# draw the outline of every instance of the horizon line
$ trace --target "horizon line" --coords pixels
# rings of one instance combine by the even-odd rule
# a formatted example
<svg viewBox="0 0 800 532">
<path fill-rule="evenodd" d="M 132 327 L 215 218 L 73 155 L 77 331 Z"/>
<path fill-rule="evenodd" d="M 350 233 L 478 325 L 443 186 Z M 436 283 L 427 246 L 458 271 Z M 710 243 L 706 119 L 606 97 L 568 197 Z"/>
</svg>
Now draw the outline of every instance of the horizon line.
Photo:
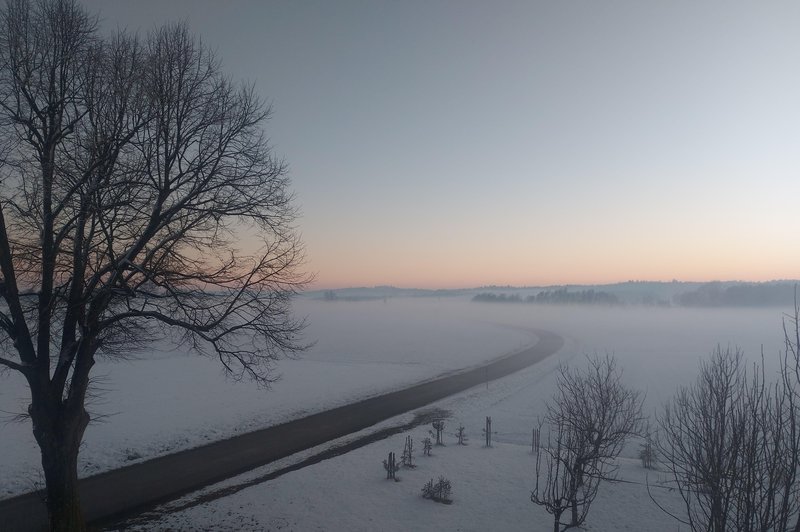
<svg viewBox="0 0 800 532">
<path fill-rule="evenodd" d="M 438 291 L 463 291 L 483 289 L 535 289 L 559 287 L 598 287 L 613 286 L 625 284 L 723 284 L 728 283 L 751 284 L 790 283 L 800 283 L 800 279 L 790 279 L 775 279 L 760 281 L 754 281 L 738 279 L 718 279 L 706 281 L 672 279 L 667 281 L 661 280 L 637 280 L 631 279 L 623 281 L 592 283 L 564 283 L 533 285 L 509 285 L 487 284 L 476 286 L 425 288 L 417 286 L 401 286 L 389 284 L 363 285 L 353 285 L 334 288 L 329 287 L 311 288 L 301 292 L 329 291 L 363 289 L 384 289 Z"/>
</svg>

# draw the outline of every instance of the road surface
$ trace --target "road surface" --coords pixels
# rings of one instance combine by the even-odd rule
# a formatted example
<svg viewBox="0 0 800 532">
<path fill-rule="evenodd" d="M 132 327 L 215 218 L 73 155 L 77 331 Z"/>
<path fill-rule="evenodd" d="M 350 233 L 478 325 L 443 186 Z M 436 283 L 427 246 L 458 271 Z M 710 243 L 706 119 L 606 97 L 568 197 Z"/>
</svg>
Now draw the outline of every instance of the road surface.
<svg viewBox="0 0 800 532">
<path fill-rule="evenodd" d="M 364 429 L 382 421 L 426 405 L 485 382 L 505 376 L 538 362 L 559 350 L 564 344 L 563 338 L 549 331 L 534 329 L 539 341 L 525 350 L 493 360 L 483 365 L 440 377 L 397 391 L 377 396 L 278 425 L 114 470 L 80 480 L 80 489 L 85 518 L 90 522 L 105 521 L 116 516 L 129 515 L 299 452 Z M 39 494 L 31 493 L 0 501 L 0 531 L 39 531 L 47 528 L 47 512 Z"/>
</svg>

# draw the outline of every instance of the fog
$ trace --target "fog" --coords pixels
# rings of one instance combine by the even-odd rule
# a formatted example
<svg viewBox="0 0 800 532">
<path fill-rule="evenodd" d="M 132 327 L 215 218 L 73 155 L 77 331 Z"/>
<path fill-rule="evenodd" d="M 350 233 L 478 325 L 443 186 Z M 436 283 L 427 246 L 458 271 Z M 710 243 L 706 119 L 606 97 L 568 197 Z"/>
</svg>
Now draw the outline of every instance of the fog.
<svg viewBox="0 0 800 532">
<path fill-rule="evenodd" d="M 296 358 L 279 361 L 274 370 L 283 377 L 267 391 L 251 383 L 225 380 L 217 360 L 190 355 L 185 349 L 161 344 L 137 354 L 137 360 L 98 362 L 95 385 L 96 396 L 88 405 L 96 421 L 89 426 L 80 458 L 82 476 L 255 429 L 469 367 L 523 348 L 536 341 L 532 328 L 550 329 L 566 340 L 563 349 L 540 364 L 528 382 L 513 381 L 529 389 L 512 408 L 524 411 L 526 423 L 541 413 L 543 405 L 552 392 L 552 371 L 559 363 L 583 364 L 582 356 L 593 353 L 613 353 L 624 372 L 625 382 L 646 392 L 645 412 L 652 414 L 683 384 L 689 384 L 695 377 L 699 361 L 708 356 L 717 344 L 742 347 L 750 361 L 759 359 L 762 345 L 770 372 L 777 368 L 777 355 L 782 346 L 782 308 L 725 308 L 705 309 L 673 307 L 488 304 L 471 302 L 468 297 L 401 297 L 363 301 L 328 301 L 299 297 L 294 305 L 295 313 L 308 319 L 305 339 L 314 345 Z M 0 497 L 27 490 L 40 480 L 38 452 L 28 422 L 0 424 L 4 452 L 0 459 Z M 26 409 L 29 392 L 17 374 L 0 375 L 0 408 L 6 421 Z"/>
<path fill-rule="evenodd" d="M 519 343 L 521 330 L 532 328 L 548 329 L 564 337 L 567 342 L 556 358 L 566 363 L 582 363 L 582 355 L 611 353 L 617 358 L 624 372 L 626 382 L 647 392 L 646 407 L 653 409 L 662 405 L 680 385 L 690 383 L 696 374 L 699 362 L 708 356 L 717 345 L 742 348 L 748 360 L 759 361 L 763 350 L 768 371 L 777 371 L 779 353 L 783 347 L 782 317 L 790 309 L 777 307 L 745 308 L 710 308 L 652 307 L 637 305 L 613 306 L 485 304 L 470 302 L 468 297 L 390 298 L 383 301 L 334 302 L 299 300 L 296 309 L 309 316 L 308 336 L 319 341 L 303 358 L 316 360 L 351 359 L 398 364 L 414 363 L 469 366 L 476 361 L 476 350 L 487 346 L 481 355 L 498 354 Z"/>
</svg>

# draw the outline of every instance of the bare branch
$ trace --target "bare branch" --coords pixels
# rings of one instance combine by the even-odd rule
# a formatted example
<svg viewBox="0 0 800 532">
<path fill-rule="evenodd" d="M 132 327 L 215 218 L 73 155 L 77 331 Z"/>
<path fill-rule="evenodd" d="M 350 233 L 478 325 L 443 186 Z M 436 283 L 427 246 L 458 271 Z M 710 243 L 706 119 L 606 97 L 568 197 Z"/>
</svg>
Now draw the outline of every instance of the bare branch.
<svg viewBox="0 0 800 532">
<path fill-rule="evenodd" d="M 29 369 L 25 366 L 16 362 L 0 357 L 0 364 L 9 368 L 20 372 L 24 374 Z"/>
</svg>

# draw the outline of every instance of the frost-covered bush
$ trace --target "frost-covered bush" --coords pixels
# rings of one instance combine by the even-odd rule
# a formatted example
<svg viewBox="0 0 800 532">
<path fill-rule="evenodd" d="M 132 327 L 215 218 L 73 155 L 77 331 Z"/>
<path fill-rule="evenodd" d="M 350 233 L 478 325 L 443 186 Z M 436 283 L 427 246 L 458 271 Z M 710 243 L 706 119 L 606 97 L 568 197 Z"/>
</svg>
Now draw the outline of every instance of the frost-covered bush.
<svg viewBox="0 0 800 532">
<path fill-rule="evenodd" d="M 436 502 L 447 504 L 453 503 L 450 498 L 451 492 L 451 484 L 449 480 L 442 476 L 441 475 L 435 484 L 432 478 L 422 487 L 422 494 L 423 498 L 430 499 Z"/>
</svg>

